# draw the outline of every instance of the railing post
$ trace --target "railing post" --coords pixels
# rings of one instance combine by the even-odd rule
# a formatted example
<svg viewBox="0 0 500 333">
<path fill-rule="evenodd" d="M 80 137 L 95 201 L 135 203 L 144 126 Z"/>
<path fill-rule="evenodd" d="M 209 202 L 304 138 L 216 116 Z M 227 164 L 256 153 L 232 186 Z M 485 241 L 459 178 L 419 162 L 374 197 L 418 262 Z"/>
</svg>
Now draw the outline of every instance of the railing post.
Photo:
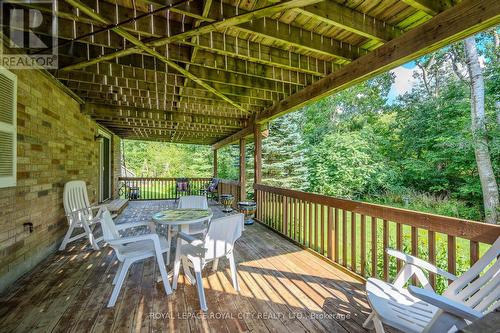
<svg viewBox="0 0 500 333">
<path fill-rule="evenodd" d="M 282 199 L 282 215 L 283 219 L 282 228 L 282 232 L 283 234 L 288 236 L 288 220 L 289 222 L 288 215 L 288 198 L 285 196 L 283 196 Z"/>
<path fill-rule="evenodd" d="M 260 127 L 256 124 L 254 128 L 254 183 L 256 184 L 261 184 L 262 170 L 262 138 L 260 130 Z"/>
<path fill-rule="evenodd" d="M 240 192 L 239 194 L 241 202 L 246 200 L 246 161 L 245 157 L 246 153 L 246 142 L 245 138 L 241 138 L 240 141 L 240 167 L 239 178 L 240 186 L 239 190 Z M 254 200 L 256 200 L 256 196 L 255 195 Z"/>
<path fill-rule="evenodd" d="M 216 178 L 217 178 L 218 172 L 217 152 L 217 149 L 214 149 L 213 152 L 213 177 Z"/>
</svg>

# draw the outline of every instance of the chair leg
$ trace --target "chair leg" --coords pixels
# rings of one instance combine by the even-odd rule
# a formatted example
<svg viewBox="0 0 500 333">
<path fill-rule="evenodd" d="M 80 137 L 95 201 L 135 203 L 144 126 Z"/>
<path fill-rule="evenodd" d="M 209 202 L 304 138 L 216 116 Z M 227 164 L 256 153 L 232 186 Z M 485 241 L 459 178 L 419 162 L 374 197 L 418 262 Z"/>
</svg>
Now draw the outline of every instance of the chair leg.
<svg viewBox="0 0 500 333">
<path fill-rule="evenodd" d="M 123 266 L 118 275 L 115 286 L 113 290 L 109 301 L 107 307 L 113 307 L 115 304 L 126 276 L 128 272 L 128 270 L 131 264 L 132 263 L 127 260 L 123 261 Z"/>
<path fill-rule="evenodd" d="M 90 243 L 92 245 L 93 249 L 97 251 L 100 249 L 96 241 L 90 228 L 86 222 L 82 222 L 82 226 L 84 229 L 86 233 Z"/>
<path fill-rule="evenodd" d="M 373 324 L 373 318 L 375 315 L 375 311 L 374 313 L 373 310 L 364 322 L 362 326 L 367 329 L 373 329 L 374 325 Z"/>
<path fill-rule="evenodd" d="M 372 320 L 375 330 L 376 333 L 385 333 L 385 331 L 383 327 L 382 323 L 378 317 L 377 315 L 374 315 Z"/>
<path fill-rule="evenodd" d="M 207 307 L 203 284 L 201 271 L 202 271 L 201 263 L 198 259 L 196 262 L 193 262 L 195 272 L 197 289 L 200 303 L 200 307 L 202 311 L 208 311 L 208 307 Z"/>
<path fill-rule="evenodd" d="M 115 276 L 112 282 L 112 285 L 116 285 L 116 283 L 118 279 L 120 273 L 123 268 L 123 262 L 120 261 L 119 264 L 117 271 L 115 274 Z"/>
<path fill-rule="evenodd" d="M 169 282 L 168 275 L 166 269 L 165 263 L 163 259 L 163 255 L 160 251 L 160 253 L 156 252 L 156 257 L 159 268 L 162 278 L 166 294 L 168 295 L 172 294 L 172 290 Z"/>
<path fill-rule="evenodd" d="M 237 271 L 233 253 L 231 253 L 227 255 L 230 265 L 231 275 L 233 286 L 236 291 L 240 291 L 237 275 Z"/>
<path fill-rule="evenodd" d="M 170 252 L 171 248 L 172 230 L 172 226 L 167 226 L 167 249 L 168 247 L 166 263 L 167 266 L 170 265 Z"/>
<path fill-rule="evenodd" d="M 212 267 L 212 271 L 214 272 L 217 271 L 218 267 L 219 259 L 217 258 L 215 259 L 214 259 Z"/>
<path fill-rule="evenodd" d="M 174 272 L 172 284 L 172 288 L 175 290 L 177 287 L 178 280 L 181 263 L 181 259 L 180 246 L 181 242 L 179 236 L 177 243 L 176 252 L 175 250 L 174 268 Z"/>
<path fill-rule="evenodd" d="M 65 236 L 59 248 L 59 252 L 60 251 L 64 250 L 66 246 L 69 242 L 69 238 L 70 239 L 75 227 L 74 223 L 71 223 Z"/>
</svg>

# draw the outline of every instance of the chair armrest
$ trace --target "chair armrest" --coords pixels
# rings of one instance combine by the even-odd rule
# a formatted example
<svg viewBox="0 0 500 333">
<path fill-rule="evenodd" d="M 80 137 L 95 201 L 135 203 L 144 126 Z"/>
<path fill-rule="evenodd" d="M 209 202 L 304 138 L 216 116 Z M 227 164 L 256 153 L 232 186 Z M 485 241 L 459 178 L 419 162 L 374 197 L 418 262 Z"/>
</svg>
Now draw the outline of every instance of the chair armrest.
<svg viewBox="0 0 500 333">
<path fill-rule="evenodd" d="M 436 274 L 438 274 L 448 279 L 453 281 L 457 279 L 457 277 L 449 272 L 445 271 L 430 263 L 411 255 L 406 254 L 402 252 L 393 249 L 387 248 L 386 251 L 388 254 L 403 261 L 407 263 Z"/>
<path fill-rule="evenodd" d="M 190 235 L 186 234 L 182 232 L 179 232 L 178 235 L 180 237 L 187 242 L 194 246 L 199 246 L 203 245 L 204 242 L 201 240 Z"/>
<path fill-rule="evenodd" d="M 420 299 L 441 309 L 446 312 L 461 318 L 471 321 L 477 320 L 484 315 L 480 312 L 475 310 L 466 305 L 452 300 L 444 296 L 435 293 L 431 291 L 413 286 L 409 286 L 409 292 L 414 296 Z"/>
<path fill-rule="evenodd" d="M 148 240 L 152 241 L 156 245 L 160 246 L 159 240 L 159 236 L 157 234 L 151 233 L 152 234 L 148 234 L 140 235 L 136 236 L 124 237 L 117 239 L 112 240 L 108 242 L 111 245 L 120 245 L 137 242 L 140 241 Z"/>
</svg>

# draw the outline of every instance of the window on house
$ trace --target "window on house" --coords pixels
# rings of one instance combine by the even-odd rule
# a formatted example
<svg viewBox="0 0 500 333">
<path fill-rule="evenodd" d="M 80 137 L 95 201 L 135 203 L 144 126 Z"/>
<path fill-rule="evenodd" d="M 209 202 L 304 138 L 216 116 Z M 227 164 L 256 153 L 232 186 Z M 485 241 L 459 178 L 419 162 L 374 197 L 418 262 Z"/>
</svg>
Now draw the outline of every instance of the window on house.
<svg viewBox="0 0 500 333">
<path fill-rule="evenodd" d="M 0 188 L 16 186 L 16 159 L 17 155 L 16 146 L 16 135 L 17 130 L 16 126 L 17 92 L 17 77 L 12 73 L 4 68 L 0 67 Z"/>
</svg>

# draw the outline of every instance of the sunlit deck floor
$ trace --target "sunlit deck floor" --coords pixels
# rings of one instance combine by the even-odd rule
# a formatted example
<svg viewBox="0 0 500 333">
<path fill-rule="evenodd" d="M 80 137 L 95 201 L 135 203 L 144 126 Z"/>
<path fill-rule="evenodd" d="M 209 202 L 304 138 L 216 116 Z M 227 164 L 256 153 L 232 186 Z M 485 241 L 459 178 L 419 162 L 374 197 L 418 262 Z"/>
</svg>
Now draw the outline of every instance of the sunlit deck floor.
<svg viewBox="0 0 500 333">
<path fill-rule="evenodd" d="M 172 295 L 166 297 L 162 284 L 155 281 L 159 272 L 153 259 L 133 265 L 115 308 L 106 307 L 112 288 L 111 282 L 117 268 L 117 260 L 110 248 L 94 251 L 82 242 L 48 257 L 31 272 L 16 282 L 10 290 L 0 298 L 0 332 L 25 332 L 33 330 L 47 332 L 186 332 L 190 331 L 231 332 L 243 331 L 262 332 L 365 332 L 361 325 L 369 312 L 362 283 L 281 237 L 259 224 L 255 224 L 246 228 L 241 239 L 237 241 L 236 254 L 241 292 L 237 294 L 230 283 L 229 265 L 222 259 L 217 272 L 212 272 L 209 266 L 204 273 L 204 284 L 208 302 L 209 312 L 204 316 L 200 313 L 196 287 L 185 284 L 181 274 L 179 289 Z M 131 202 L 117 222 L 129 222 L 149 219 L 151 214 L 172 203 L 164 201 Z"/>
</svg>

